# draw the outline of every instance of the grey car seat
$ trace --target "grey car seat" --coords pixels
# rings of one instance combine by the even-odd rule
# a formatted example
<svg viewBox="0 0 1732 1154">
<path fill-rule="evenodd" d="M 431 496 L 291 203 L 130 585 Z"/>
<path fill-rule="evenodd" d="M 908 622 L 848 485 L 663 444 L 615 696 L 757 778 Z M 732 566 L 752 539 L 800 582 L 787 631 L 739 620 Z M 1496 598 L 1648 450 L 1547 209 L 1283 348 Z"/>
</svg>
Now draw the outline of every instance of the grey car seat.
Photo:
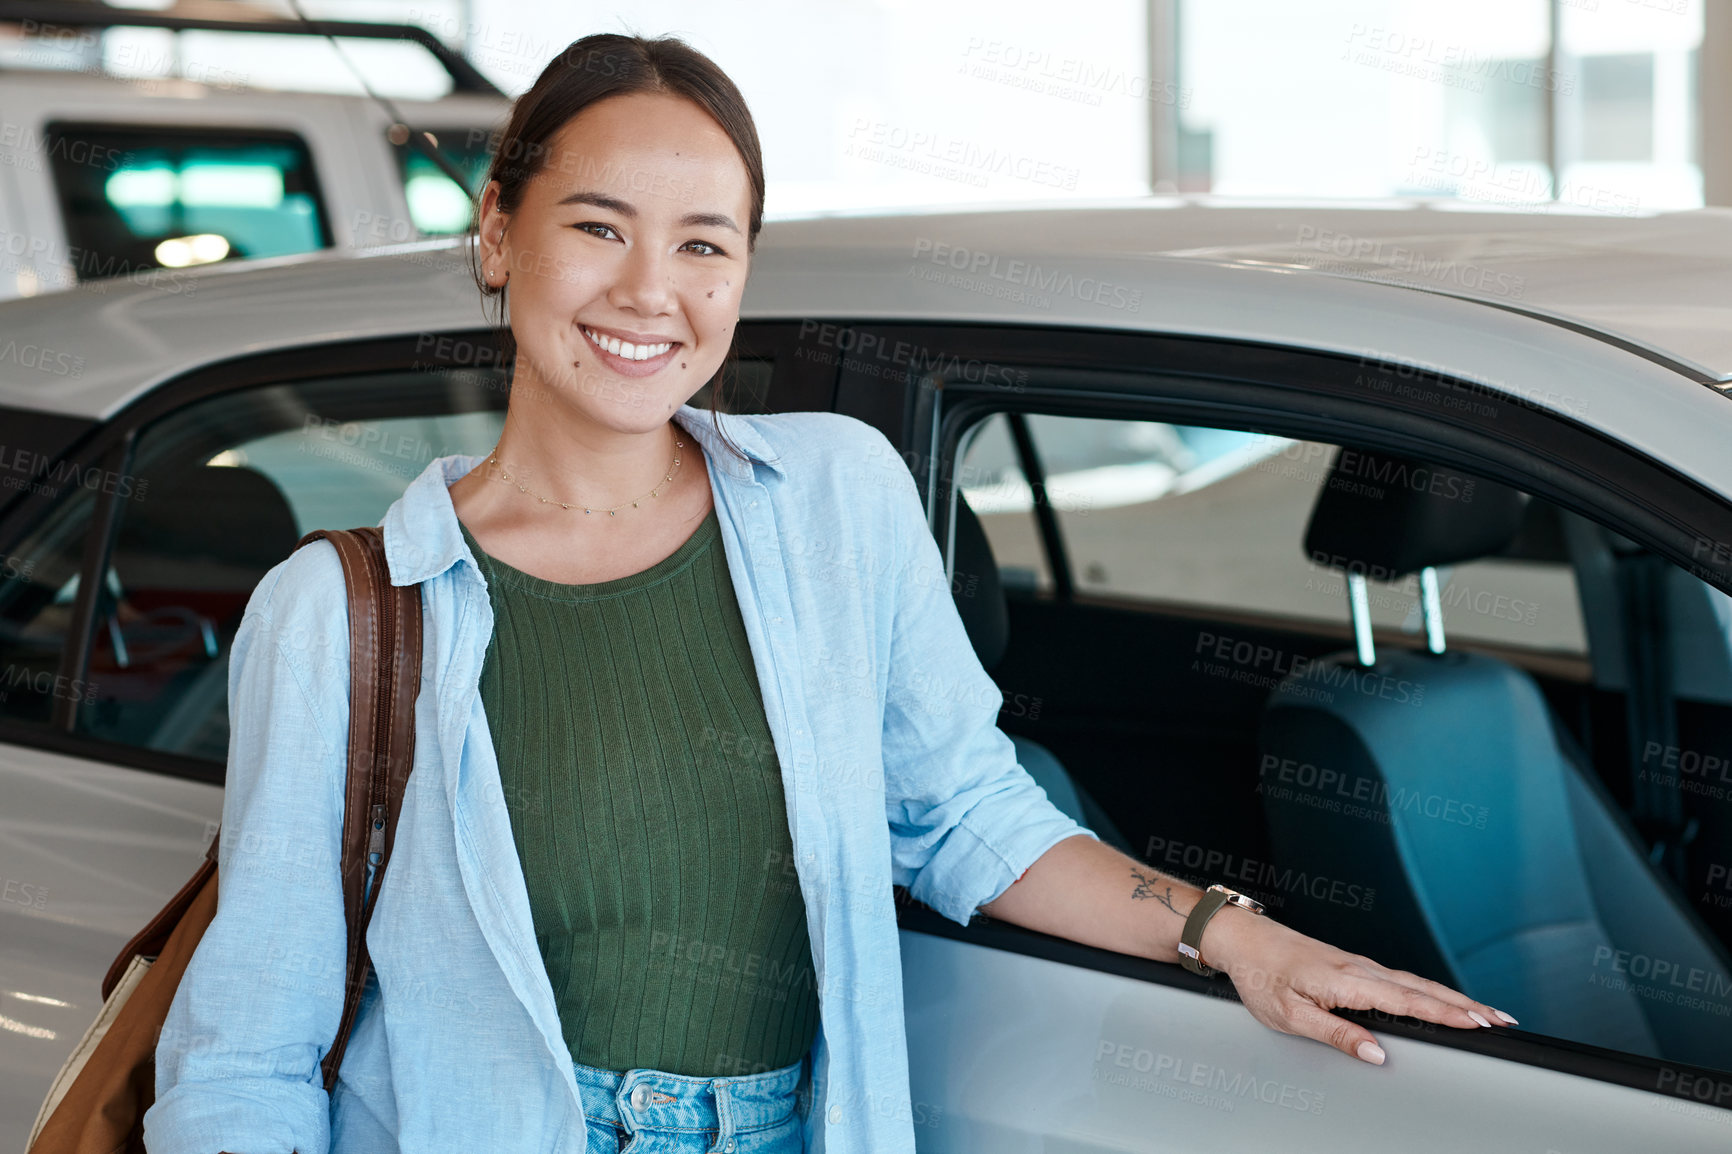
<svg viewBox="0 0 1732 1154">
<path fill-rule="evenodd" d="M 1732 965 L 1711 933 L 1650 865 L 1635 835 L 1528 674 L 1497 658 L 1445 649 L 1433 599 L 1428 650 L 1370 652 L 1370 630 L 1361 599 L 1352 612 L 1363 649 L 1329 656 L 1286 678 L 1267 701 L 1259 730 L 1264 764 L 1347 784 L 1373 816 L 1263 793 L 1274 867 L 1374 890 L 1373 909 L 1328 901 L 1288 903 L 1286 920 L 1296 928 L 1389 965 L 1428 975 L 1517 1016 L 1523 1029 L 1672 1060 L 1732 1069 L 1732 1033 L 1721 1014 L 1679 995 L 1679 982 L 1723 1006 Z M 1306 529 L 1305 548 L 1312 560 L 1347 572 L 1350 592 L 1367 574 L 1386 580 L 1496 553 L 1515 538 L 1526 497 L 1512 490 L 1403 458 L 1343 451 L 1337 458 Z"/>
<path fill-rule="evenodd" d="M 952 594 L 978 658 L 989 672 L 1000 662 L 1007 647 L 1009 625 L 1008 610 L 997 566 L 982 524 L 958 493 Z M 1019 761 L 1042 788 L 1056 807 L 1126 854 L 1132 853 L 1129 844 L 1100 806 L 1071 777 L 1056 757 L 1044 746 L 1024 736 L 1009 734 Z"/>
</svg>

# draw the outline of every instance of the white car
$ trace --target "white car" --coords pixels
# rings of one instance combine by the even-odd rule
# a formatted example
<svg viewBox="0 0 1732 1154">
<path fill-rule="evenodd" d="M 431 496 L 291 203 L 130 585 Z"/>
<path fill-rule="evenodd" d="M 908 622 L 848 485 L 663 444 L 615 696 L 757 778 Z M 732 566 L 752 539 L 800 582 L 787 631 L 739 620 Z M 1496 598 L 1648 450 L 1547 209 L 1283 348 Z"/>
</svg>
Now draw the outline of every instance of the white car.
<svg viewBox="0 0 1732 1154">
<path fill-rule="evenodd" d="M 487 168 L 493 134 L 509 113 L 510 100 L 470 63 L 421 26 L 327 20 L 311 29 L 293 20 L 246 18 L 254 11 L 235 4 L 235 18 L 107 7 L 46 0 L 0 0 L 0 106 L 6 109 L 0 141 L 0 299 L 62 289 L 79 282 L 124 277 L 169 293 L 193 291 L 184 269 L 215 260 L 257 259 L 327 249 L 345 250 L 460 233 L 467 227 L 471 191 Z M 329 54 L 324 31 L 336 36 L 377 90 L 389 68 L 420 77 L 441 96 L 390 103 L 413 129 L 432 133 L 442 154 L 469 179 L 462 188 L 408 142 L 385 105 L 362 95 L 271 89 L 232 58 L 237 42 L 274 43 L 278 53 Z M 188 37 L 192 62 L 165 76 L 178 48 L 137 38 L 104 45 L 106 34 Z"/>
<path fill-rule="evenodd" d="M 970 636 L 1005 695 L 1000 722 L 1053 800 L 1155 869 L 1252 893 L 1281 921 L 1385 963 L 1419 971 L 1515 1014 L 1520 1027 L 1465 1031 L 1362 1013 L 1389 1055 L 1379 1068 L 1255 1023 L 1224 979 L 1062 941 L 982 916 L 962 927 L 899 895 L 913 1102 L 903 1105 L 924 1151 L 1706 1151 L 1732 1148 L 1732 404 L 1732 214 L 1712 210 L 1620 218 L 1473 210 L 1436 201 L 1248 206 L 1179 199 L 1080 207 L 776 221 L 764 231 L 743 308 L 732 408 L 841 411 L 881 427 L 920 483 Z M 193 269 L 194 297 L 131 281 L 0 304 L 0 1143 L 22 1141 L 50 1079 L 99 1007 L 99 980 L 116 951 L 196 867 L 221 811 L 228 644 L 253 585 L 308 529 L 371 524 L 432 457 L 491 446 L 507 395 L 460 240 Z"/>
</svg>

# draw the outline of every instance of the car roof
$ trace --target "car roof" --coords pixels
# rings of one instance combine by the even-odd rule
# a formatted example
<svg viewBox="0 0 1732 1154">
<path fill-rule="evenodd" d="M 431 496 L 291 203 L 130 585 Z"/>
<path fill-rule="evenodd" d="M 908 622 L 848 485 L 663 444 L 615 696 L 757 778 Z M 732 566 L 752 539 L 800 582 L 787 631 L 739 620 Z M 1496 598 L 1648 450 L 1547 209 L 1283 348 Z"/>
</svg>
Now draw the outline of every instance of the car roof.
<svg viewBox="0 0 1732 1154">
<path fill-rule="evenodd" d="M 1242 203 L 1196 198 L 1151 198 L 1135 202 L 842 215 L 771 221 L 759 240 L 742 309 L 743 318 L 801 320 L 821 342 L 825 321 L 961 322 L 1144 331 L 1261 342 L 1409 363 L 1532 397 L 1732 492 L 1732 466 L 1711 464 L 1705 445 L 1686 449 L 1727 417 L 1720 393 L 1732 380 L 1732 210 L 1611 215 L 1561 211 L 1488 211 L 1440 201 Z M 25 336 L 59 355 L 54 369 L 27 365 L 0 343 L 0 404 L 102 419 L 164 380 L 217 360 L 303 344 L 480 328 L 490 323 L 470 275 L 467 242 L 453 238 L 351 252 L 322 252 L 91 282 L 63 292 L 0 303 L 0 342 Z"/>
<path fill-rule="evenodd" d="M 1553 319 L 1644 350 L 1703 380 L 1732 383 L 1732 209 L 1637 213 L 1588 212 L 1537 205 L 1520 212 L 1455 199 L 1259 203 L 1203 198 L 1167 198 L 1055 211 L 1002 209 L 930 216 L 926 239 L 970 250 L 969 259 L 936 262 L 968 274 L 984 254 L 1001 258 L 991 276 L 1005 282 L 1008 258 L 1026 253 L 1057 259 L 1207 262 L 1219 266 L 1342 277 L 1448 295 Z M 781 227 L 776 241 L 795 245 L 892 249 L 908 237 L 907 219 L 888 215 L 807 220 Z"/>
</svg>

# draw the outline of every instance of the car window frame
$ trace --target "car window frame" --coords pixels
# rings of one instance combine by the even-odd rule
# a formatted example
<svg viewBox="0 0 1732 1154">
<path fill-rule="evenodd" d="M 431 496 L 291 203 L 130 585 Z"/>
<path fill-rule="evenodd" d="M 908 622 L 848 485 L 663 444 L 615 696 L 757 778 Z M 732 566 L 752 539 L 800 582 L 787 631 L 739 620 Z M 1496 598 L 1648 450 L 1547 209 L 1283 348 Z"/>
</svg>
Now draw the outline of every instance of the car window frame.
<svg viewBox="0 0 1732 1154">
<path fill-rule="evenodd" d="M 1508 400 L 1490 416 L 1438 407 L 1439 398 L 1469 388 L 1485 399 L 1487 391 L 1432 372 L 1414 373 L 1406 396 L 1372 395 L 1350 381 L 1365 366 L 1357 358 L 1267 343 L 1111 331 L 1007 326 L 836 321 L 855 347 L 920 349 L 926 363 L 955 369 L 957 378 L 904 370 L 901 396 L 890 396 L 882 369 L 856 359 L 837 380 L 837 409 L 870 421 L 888 436 L 914 474 L 949 577 L 954 574 L 958 450 L 966 431 L 991 413 L 1012 410 L 1239 428 L 1417 455 L 1512 485 L 1611 528 L 1724 592 L 1732 593 L 1732 564 L 1702 562 L 1696 554 L 1699 541 L 1732 541 L 1732 501 L 1564 414 Z M 1699 1077 L 1714 1085 L 1732 1084 L 1732 1072 L 1516 1031 L 1457 1031 L 1376 1012 L 1343 1012 L 1381 1031 L 1676 1098 L 1665 1089 Z M 899 928 L 1234 1000 L 1236 992 L 1174 966 L 1044 935 L 980 914 L 961 927 L 895 889 Z"/>
<path fill-rule="evenodd" d="M 881 324 L 826 322 L 854 346 L 917 348 L 928 363 L 957 369 L 956 376 L 903 370 L 900 390 L 884 387 L 898 378 L 863 358 L 843 359 L 836 387 L 837 409 L 878 426 L 904 456 L 928 509 L 930 525 L 949 554 L 950 512 L 935 497 L 961 429 L 993 409 L 1049 410 L 1055 400 L 1072 416 L 1121 416 L 1126 401 L 1138 404 L 1137 417 L 1180 424 L 1261 429 L 1278 419 L 1282 434 L 1394 452 L 1410 452 L 1520 489 L 1608 526 L 1726 593 L 1732 594 L 1732 546 L 1701 555 L 1701 542 L 1732 542 L 1732 500 L 1561 412 L 1542 408 L 1427 369 L 1402 378 L 1407 395 L 1372 394 L 1351 379 L 1366 368 L 1362 358 L 1268 343 L 1109 330 L 930 323 Z M 1466 391 L 1494 404 L 1491 416 L 1439 404 Z M 1680 376 L 1680 387 L 1701 387 Z"/>
</svg>

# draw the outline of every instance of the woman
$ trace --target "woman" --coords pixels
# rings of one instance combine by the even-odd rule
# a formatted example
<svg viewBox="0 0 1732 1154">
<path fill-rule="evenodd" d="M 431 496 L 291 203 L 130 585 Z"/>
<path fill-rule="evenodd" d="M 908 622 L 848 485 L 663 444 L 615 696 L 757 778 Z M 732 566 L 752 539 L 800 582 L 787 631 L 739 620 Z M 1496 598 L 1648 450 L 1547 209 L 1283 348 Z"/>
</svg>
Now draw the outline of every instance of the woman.
<svg viewBox="0 0 1732 1154">
<path fill-rule="evenodd" d="M 224 804 L 220 907 L 176 997 L 158 1052 L 158 1100 L 145 1120 L 152 1151 L 558 1150 L 910 1152 L 913 1148 L 892 883 L 963 924 L 975 911 L 1100 947 L 1173 962 L 1198 891 L 1110 848 L 1048 803 L 995 725 L 1000 697 L 969 646 L 907 468 L 882 435 L 852 418 L 814 413 L 703 418 L 685 401 L 720 372 L 731 346 L 765 198 L 758 139 L 740 93 L 711 61 L 677 41 L 604 35 L 574 42 L 516 103 L 478 207 L 476 256 L 485 293 L 508 296 L 515 369 L 505 428 L 489 455 L 435 460 L 383 519 L 393 581 L 422 583 L 427 644 L 414 772 L 368 941 L 376 973 L 329 1101 L 317 1073 L 341 1005 L 343 921 L 337 862 L 348 686 L 342 579 L 333 550 L 320 541 L 275 567 L 255 592 L 233 651 L 231 772 Z M 1202 924 L 1201 957 L 1230 976 L 1256 1020 L 1381 1064 L 1372 1035 L 1329 1009 L 1372 1008 L 1469 1029 L 1512 1018 L 1445 987 L 1313 940 L 1231 904 Z"/>
</svg>

